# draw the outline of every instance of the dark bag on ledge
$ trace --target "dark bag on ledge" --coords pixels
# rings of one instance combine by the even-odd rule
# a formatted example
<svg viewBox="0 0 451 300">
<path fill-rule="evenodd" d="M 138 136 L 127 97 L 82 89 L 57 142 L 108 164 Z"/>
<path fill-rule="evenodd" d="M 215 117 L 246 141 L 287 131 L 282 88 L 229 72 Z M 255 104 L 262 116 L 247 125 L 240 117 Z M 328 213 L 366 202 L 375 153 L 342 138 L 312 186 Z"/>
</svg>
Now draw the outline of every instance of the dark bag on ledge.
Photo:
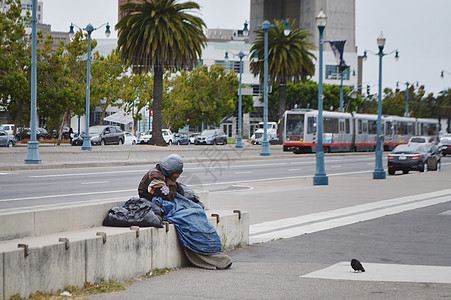
<svg viewBox="0 0 451 300">
<path fill-rule="evenodd" d="M 114 207 L 109 210 L 103 222 L 103 226 L 124 227 L 134 226 L 147 227 L 153 227 L 162 228 L 161 209 L 154 203 L 143 198 L 133 197 L 120 207 Z"/>
</svg>

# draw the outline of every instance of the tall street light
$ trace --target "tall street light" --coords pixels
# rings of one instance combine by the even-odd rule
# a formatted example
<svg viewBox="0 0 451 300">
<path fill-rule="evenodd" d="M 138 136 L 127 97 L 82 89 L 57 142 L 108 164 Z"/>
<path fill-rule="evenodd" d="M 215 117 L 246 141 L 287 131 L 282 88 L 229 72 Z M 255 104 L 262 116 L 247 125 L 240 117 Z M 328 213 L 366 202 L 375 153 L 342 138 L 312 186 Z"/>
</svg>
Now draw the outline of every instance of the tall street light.
<svg viewBox="0 0 451 300">
<path fill-rule="evenodd" d="M 287 19 L 276 25 L 271 25 L 269 21 L 264 21 L 262 25 L 258 26 L 258 28 L 263 29 L 264 33 L 264 112 L 263 116 L 264 122 L 264 132 L 262 144 L 262 149 L 260 155 L 263 156 L 270 156 L 269 145 L 267 133 L 268 111 L 268 33 L 269 29 L 273 28 L 285 23 L 284 34 L 286 36 L 290 34 L 290 29 L 288 19 Z M 247 29 L 247 25 L 243 31 L 243 34 Z"/>
<path fill-rule="evenodd" d="M 83 141 L 82 150 L 86 150 L 91 151 L 92 149 L 91 142 L 91 138 L 89 134 L 90 104 L 90 76 L 91 54 L 91 33 L 96 30 L 106 25 L 106 29 L 105 34 L 108 39 L 111 33 L 109 23 L 102 24 L 99 28 L 94 28 L 93 25 L 89 24 L 83 29 L 72 23 L 71 22 L 69 34 L 70 38 L 72 38 L 74 34 L 74 26 L 81 30 L 85 30 L 88 34 L 88 45 L 87 68 L 87 79 L 86 102 L 86 126 L 85 133 Z"/>
<path fill-rule="evenodd" d="M 36 102 L 36 93 L 37 89 L 36 84 L 36 54 L 37 32 L 37 0 L 33 0 L 32 5 L 32 50 L 31 73 L 31 111 L 30 136 L 30 140 L 27 145 L 28 145 L 28 149 L 27 156 L 25 160 L 25 164 L 41 164 L 41 161 L 39 153 L 39 143 L 36 139 L 36 121 L 37 117 Z"/>
<path fill-rule="evenodd" d="M 379 50 L 378 54 L 372 53 L 379 56 L 379 73 L 378 106 L 377 133 L 377 139 L 375 163 L 375 169 L 373 173 L 373 179 L 386 179 L 386 174 L 383 168 L 382 159 L 383 152 L 382 143 L 381 127 L 382 111 L 382 59 L 385 55 L 389 55 L 395 52 L 395 60 L 399 60 L 399 53 L 397 49 L 389 53 L 384 53 L 383 51 L 385 44 L 386 40 L 381 31 L 380 35 L 377 39 L 377 43 Z M 363 60 L 367 60 L 367 54 L 368 50 L 365 50 L 364 53 Z"/>
<path fill-rule="evenodd" d="M 239 93 L 238 114 L 238 134 L 236 142 L 235 148 L 243 148 L 242 141 L 242 129 L 241 131 L 242 125 L 242 71 L 243 73 L 242 66 L 242 59 L 249 54 L 245 54 L 241 51 L 237 54 L 231 53 L 232 55 L 237 56 L 239 57 L 240 61 L 239 85 Z M 229 57 L 228 58 L 228 53 L 226 50 L 225 56 L 225 60 L 228 61 Z M 247 26 L 247 24 L 245 24 L 245 29 Z"/>
<path fill-rule="evenodd" d="M 313 181 L 313 185 L 328 185 L 328 178 L 325 171 L 324 159 L 323 144 L 323 35 L 327 22 L 327 17 L 323 11 L 321 10 L 316 19 L 317 26 L 319 30 L 319 53 L 318 68 L 319 72 L 318 95 L 318 137 L 318 144 L 316 154 L 316 172 Z"/>
<path fill-rule="evenodd" d="M 445 72 L 446 74 L 451 75 L 451 72 L 444 70 L 443 71 L 442 69 L 441 74 L 440 76 L 442 80 L 444 77 Z"/>
<path fill-rule="evenodd" d="M 405 96 L 406 100 L 405 107 L 405 112 L 404 116 L 407 117 L 409 117 L 409 86 L 412 85 L 416 84 L 416 87 L 418 87 L 418 81 L 413 83 L 405 82 L 406 86 Z M 398 82 L 397 85 L 398 87 Z"/>
</svg>

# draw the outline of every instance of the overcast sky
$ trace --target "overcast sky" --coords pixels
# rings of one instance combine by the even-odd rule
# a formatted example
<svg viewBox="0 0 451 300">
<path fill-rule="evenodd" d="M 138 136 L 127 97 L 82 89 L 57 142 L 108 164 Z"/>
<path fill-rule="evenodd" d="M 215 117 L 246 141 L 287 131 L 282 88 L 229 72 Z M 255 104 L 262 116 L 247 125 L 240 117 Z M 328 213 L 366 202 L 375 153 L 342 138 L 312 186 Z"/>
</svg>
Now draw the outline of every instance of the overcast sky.
<svg viewBox="0 0 451 300">
<path fill-rule="evenodd" d="M 405 89 L 405 82 L 418 82 L 425 86 L 426 91 L 435 94 L 451 86 L 451 75 L 445 75 L 444 79 L 440 79 L 440 71 L 444 69 L 451 72 L 451 19 L 448 15 L 451 11 L 451 0 L 379 0 L 375 1 L 363 0 L 356 0 L 356 45 L 360 56 L 365 49 L 378 52 L 376 40 L 382 30 L 386 38 L 385 53 L 398 49 L 400 56 L 399 62 L 395 62 L 393 55 L 383 57 L 383 87 L 389 87 L 394 88 L 399 80 L 402 89 Z M 113 26 L 117 23 L 117 0 L 42 0 L 44 4 L 44 23 L 52 25 L 52 31 L 68 31 L 71 21 L 83 28 L 90 22 L 95 27 L 108 21 L 112 26 L 112 38 L 117 36 Z M 250 20 L 250 0 L 193 0 L 201 6 L 200 14 L 208 28 L 216 28 L 241 29 L 245 20 Z M 378 74 L 378 57 L 370 54 L 363 68 L 363 83 L 373 86 L 372 93 L 377 92 Z M 103 29 L 93 33 L 93 38 L 105 38 Z"/>
</svg>

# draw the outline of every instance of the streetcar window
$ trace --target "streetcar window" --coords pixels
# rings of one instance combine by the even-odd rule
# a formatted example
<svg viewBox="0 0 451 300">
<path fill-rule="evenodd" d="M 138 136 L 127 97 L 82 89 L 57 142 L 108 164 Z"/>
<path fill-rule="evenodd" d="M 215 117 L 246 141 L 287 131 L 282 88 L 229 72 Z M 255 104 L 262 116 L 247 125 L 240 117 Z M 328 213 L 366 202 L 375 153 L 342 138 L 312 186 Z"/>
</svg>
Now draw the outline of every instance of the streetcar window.
<svg viewBox="0 0 451 300">
<path fill-rule="evenodd" d="M 346 133 L 349 134 L 350 132 L 350 121 L 351 120 L 347 119 L 345 120 L 346 124 L 345 128 L 346 126 Z"/>
<path fill-rule="evenodd" d="M 323 132 L 330 133 L 339 133 L 338 120 L 337 118 L 324 118 L 323 120 L 324 124 L 324 128 Z"/>
<path fill-rule="evenodd" d="M 364 133 L 367 133 L 368 129 L 368 125 L 367 122 L 363 121 L 363 129 L 362 129 Z"/>
<path fill-rule="evenodd" d="M 362 134 L 362 120 L 358 120 L 358 125 L 357 123 L 358 130 L 358 134 Z"/>
<path fill-rule="evenodd" d="M 340 121 L 339 126 L 340 124 L 340 129 L 339 127 L 340 132 L 344 132 L 344 121 Z"/>
<path fill-rule="evenodd" d="M 308 117 L 308 121 L 307 134 L 312 134 L 316 133 L 316 119 L 313 117 Z"/>
<path fill-rule="evenodd" d="M 368 123 L 368 133 L 371 134 L 377 134 L 377 122 L 373 120 L 369 120 Z"/>
<path fill-rule="evenodd" d="M 408 123 L 407 126 L 408 133 L 409 135 L 413 135 L 413 123 Z"/>
<path fill-rule="evenodd" d="M 429 129 L 431 130 L 428 131 L 428 135 L 437 135 L 438 129 L 438 125 L 436 124 L 432 124 Z"/>
<path fill-rule="evenodd" d="M 399 122 L 397 130 L 397 134 L 407 135 L 408 134 L 408 130 L 407 123 L 403 122 Z"/>
<path fill-rule="evenodd" d="M 390 122 L 386 122 L 386 134 L 388 135 L 392 135 L 392 123 Z"/>
<path fill-rule="evenodd" d="M 302 136 L 304 133 L 304 115 L 302 114 L 289 114 L 287 115 L 286 124 L 286 135 L 289 136 Z"/>
</svg>

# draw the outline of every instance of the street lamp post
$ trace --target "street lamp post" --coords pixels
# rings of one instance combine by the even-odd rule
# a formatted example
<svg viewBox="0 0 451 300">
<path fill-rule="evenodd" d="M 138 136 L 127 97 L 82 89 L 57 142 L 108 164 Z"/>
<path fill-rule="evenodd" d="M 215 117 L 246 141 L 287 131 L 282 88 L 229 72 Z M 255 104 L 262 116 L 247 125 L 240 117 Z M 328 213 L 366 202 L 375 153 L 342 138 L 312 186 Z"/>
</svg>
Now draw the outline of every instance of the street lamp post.
<svg viewBox="0 0 451 300">
<path fill-rule="evenodd" d="M 69 34 L 72 39 L 74 32 L 74 25 L 81 30 L 85 30 L 88 34 L 88 45 L 87 68 L 87 78 L 86 101 L 86 109 L 85 107 L 86 113 L 86 126 L 85 133 L 83 141 L 82 150 L 86 150 L 91 151 L 92 149 L 91 142 L 91 138 L 89 134 L 90 112 L 90 76 L 91 54 L 91 33 L 96 30 L 106 25 L 106 29 L 105 33 L 106 37 L 109 37 L 111 33 L 109 23 L 102 24 L 99 28 L 94 28 L 93 25 L 89 24 L 83 29 L 72 23 L 71 22 Z"/>
<path fill-rule="evenodd" d="M 404 115 L 405 117 L 409 117 L 409 86 L 412 85 L 416 84 L 417 88 L 418 86 L 418 81 L 413 83 L 405 82 L 406 86 L 406 92 L 405 90 L 406 98 L 405 109 L 405 113 Z"/>
<path fill-rule="evenodd" d="M 242 141 L 242 129 L 241 131 L 242 125 L 242 71 L 243 73 L 242 60 L 243 58 L 249 54 L 245 54 L 241 51 L 237 54 L 231 53 L 235 56 L 238 56 L 240 60 L 240 64 L 239 83 L 239 93 L 238 114 L 238 134 L 236 142 L 235 148 L 243 148 Z M 226 50 L 225 56 L 225 60 L 228 61 L 228 53 Z M 245 29 L 246 27 L 247 23 L 246 25 L 245 23 Z"/>
<path fill-rule="evenodd" d="M 313 181 L 313 185 L 328 185 L 328 178 L 325 171 L 324 159 L 323 144 L 323 35 L 327 22 L 327 17 L 322 10 L 316 18 L 317 26 L 319 30 L 319 53 L 318 68 L 319 72 L 318 95 L 318 134 L 317 132 L 318 140 L 318 144 L 316 154 L 316 172 Z"/>
<path fill-rule="evenodd" d="M 339 111 L 342 112 L 344 111 L 343 105 L 344 107 L 343 94 L 343 72 L 345 71 L 341 72 L 340 73 L 340 81 L 341 79 L 340 88 L 340 96 Z"/>
<path fill-rule="evenodd" d="M 375 156 L 375 169 L 373 172 L 373 179 L 386 179 L 386 174 L 383 167 L 382 160 L 383 151 L 382 144 L 381 126 L 382 112 L 382 58 L 386 55 L 390 54 L 395 53 L 395 60 L 399 60 L 398 50 L 393 51 L 389 53 L 384 53 L 383 51 L 385 44 L 386 40 L 381 31 L 380 35 L 377 39 L 377 44 L 380 51 L 375 55 L 379 56 L 379 71 L 378 104 L 377 132 L 377 142 Z M 370 52 L 365 49 L 363 59 L 366 60 L 367 56 L 367 52 Z"/>
<path fill-rule="evenodd" d="M 39 153 L 39 143 L 36 139 L 36 121 L 37 117 L 36 102 L 36 93 L 37 89 L 36 84 L 36 55 L 37 33 L 37 0 L 33 0 L 32 5 L 32 50 L 31 73 L 31 107 L 30 114 L 31 112 L 30 120 L 31 118 L 30 127 L 30 140 L 27 145 L 28 145 L 28 149 L 27 156 L 25 160 L 25 164 L 41 164 L 41 161 Z"/>
<path fill-rule="evenodd" d="M 444 77 L 445 72 L 446 74 L 451 75 L 451 72 L 444 70 L 443 71 L 442 69 L 441 74 L 440 76 L 442 80 Z"/>
<path fill-rule="evenodd" d="M 262 25 L 257 27 L 264 31 L 264 91 L 264 111 L 263 115 L 264 125 L 264 132 L 262 144 L 262 149 L 260 155 L 263 156 L 270 156 L 269 144 L 268 139 L 267 131 L 268 113 L 268 32 L 270 28 L 276 27 L 285 22 L 284 35 L 289 35 L 290 31 L 289 23 L 287 19 L 276 25 L 271 25 L 269 21 L 265 20 Z M 245 32 L 247 27 L 244 28 L 243 32 Z"/>
</svg>

